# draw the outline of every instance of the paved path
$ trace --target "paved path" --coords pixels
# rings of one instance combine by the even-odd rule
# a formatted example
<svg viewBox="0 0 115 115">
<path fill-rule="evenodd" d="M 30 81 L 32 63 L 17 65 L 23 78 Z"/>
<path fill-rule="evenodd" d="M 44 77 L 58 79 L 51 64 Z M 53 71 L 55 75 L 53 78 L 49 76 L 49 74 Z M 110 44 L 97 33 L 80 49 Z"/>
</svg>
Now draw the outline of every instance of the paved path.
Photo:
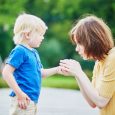
<svg viewBox="0 0 115 115">
<path fill-rule="evenodd" d="M 39 102 L 39 111 L 38 115 L 83 115 L 87 114 L 88 115 L 98 115 L 98 109 L 92 109 L 86 102 L 79 91 L 73 90 L 62 89 L 50 88 L 42 88 L 40 97 Z M 9 89 L 0 89 L 0 115 L 8 115 L 8 111 L 10 103 L 10 101 L 8 96 L 9 92 Z"/>
</svg>

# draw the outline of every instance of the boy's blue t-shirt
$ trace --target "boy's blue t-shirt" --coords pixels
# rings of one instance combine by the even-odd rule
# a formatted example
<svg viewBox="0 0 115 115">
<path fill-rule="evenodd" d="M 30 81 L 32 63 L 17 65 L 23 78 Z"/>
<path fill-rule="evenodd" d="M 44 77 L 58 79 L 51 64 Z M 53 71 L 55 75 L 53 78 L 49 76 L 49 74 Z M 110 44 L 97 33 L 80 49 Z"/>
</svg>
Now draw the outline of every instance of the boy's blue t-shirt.
<svg viewBox="0 0 115 115">
<path fill-rule="evenodd" d="M 36 103 L 38 102 L 39 94 L 40 96 L 41 82 L 41 71 L 42 65 L 37 50 L 33 49 L 31 50 L 22 45 L 17 45 L 11 52 L 6 62 L 8 64 L 14 67 L 15 69 L 14 74 L 13 74 L 15 78 L 15 79 L 22 91 L 26 93 L 30 98 L 30 99 Z M 11 96 L 15 96 L 15 94 L 13 90 L 10 95 Z"/>
</svg>

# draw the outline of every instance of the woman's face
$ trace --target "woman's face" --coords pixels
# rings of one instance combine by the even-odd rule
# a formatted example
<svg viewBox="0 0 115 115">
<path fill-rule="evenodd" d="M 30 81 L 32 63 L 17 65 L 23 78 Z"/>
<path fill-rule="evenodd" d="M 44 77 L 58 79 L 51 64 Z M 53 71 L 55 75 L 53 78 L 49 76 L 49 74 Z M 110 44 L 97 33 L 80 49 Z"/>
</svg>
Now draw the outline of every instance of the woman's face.
<svg viewBox="0 0 115 115">
<path fill-rule="evenodd" d="M 85 49 L 83 45 L 80 45 L 78 42 L 75 49 L 77 53 L 78 52 L 79 55 L 85 60 L 87 60 L 88 59 L 86 53 L 85 54 Z"/>
</svg>

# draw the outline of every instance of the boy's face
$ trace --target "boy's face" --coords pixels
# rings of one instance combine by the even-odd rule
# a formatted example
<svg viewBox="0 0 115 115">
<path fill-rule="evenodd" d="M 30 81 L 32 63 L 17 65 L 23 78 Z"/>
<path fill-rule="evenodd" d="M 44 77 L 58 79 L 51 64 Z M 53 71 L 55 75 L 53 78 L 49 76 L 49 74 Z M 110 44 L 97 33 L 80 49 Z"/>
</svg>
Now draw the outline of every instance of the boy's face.
<svg viewBox="0 0 115 115">
<path fill-rule="evenodd" d="M 30 36 L 32 38 L 28 41 L 30 42 L 28 43 L 31 48 L 35 48 L 39 47 L 41 43 L 44 38 L 45 30 L 41 32 L 35 31 L 33 31 Z"/>
</svg>

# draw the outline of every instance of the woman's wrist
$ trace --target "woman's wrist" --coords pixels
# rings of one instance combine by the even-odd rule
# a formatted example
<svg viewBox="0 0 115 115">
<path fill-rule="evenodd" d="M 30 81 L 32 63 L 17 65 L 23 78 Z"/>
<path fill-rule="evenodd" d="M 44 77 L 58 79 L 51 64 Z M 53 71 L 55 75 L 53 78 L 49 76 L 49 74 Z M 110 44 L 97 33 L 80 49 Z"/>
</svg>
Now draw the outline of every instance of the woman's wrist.
<svg viewBox="0 0 115 115">
<path fill-rule="evenodd" d="M 81 77 L 85 75 L 85 74 L 82 70 L 81 72 L 77 73 L 79 74 L 75 73 L 75 78 L 79 79 Z"/>
</svg>

